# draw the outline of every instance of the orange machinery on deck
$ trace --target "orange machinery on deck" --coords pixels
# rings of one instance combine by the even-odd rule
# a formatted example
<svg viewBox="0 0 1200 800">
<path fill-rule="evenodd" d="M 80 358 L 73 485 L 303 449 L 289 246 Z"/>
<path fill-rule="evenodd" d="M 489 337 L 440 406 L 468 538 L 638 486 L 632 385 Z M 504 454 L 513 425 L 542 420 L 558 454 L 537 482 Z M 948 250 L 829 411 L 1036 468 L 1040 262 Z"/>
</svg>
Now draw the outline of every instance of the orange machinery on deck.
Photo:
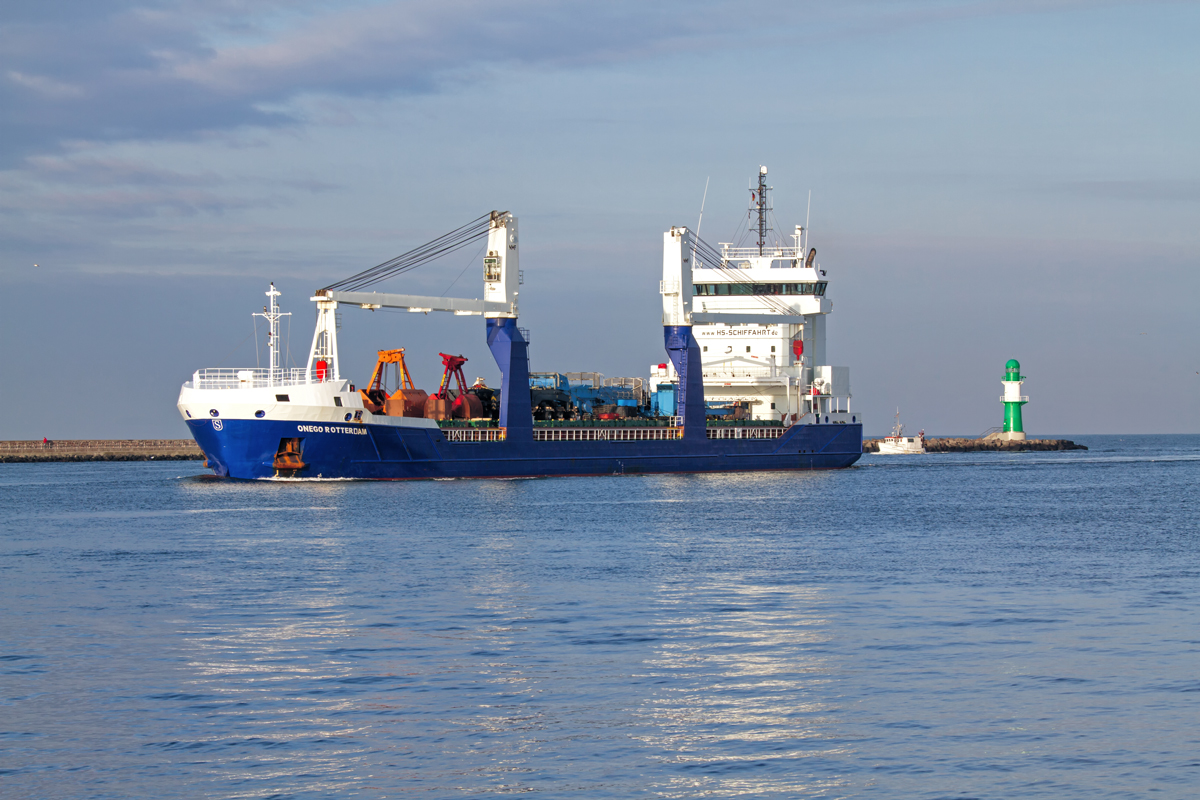
<svg viewBox="0 0 1200 800">
<path fill-rule="evenodd" d="M 466 357 L 441 354 L 445 370 L 438 391 L 432 396 L 416 388 L 404 360 L 404 348 L 378 351 L 378 359 L 368 389 L 360 391 L 364 406 L 373 413 L 390 416 L 423 417 L 437 420 L 458 419 L 479 419 L 484 417 L 482 401 L 475 393 L 469 390 L 462 372 L 462 367 L 467 361 Z M 457 392 L 450 387 L 457 383 Z"/>
<path fill-rule="evenodd" d="M 425 391 L 416 389 L 404 360 L 404 348 L 378 351 L 378 359 L 368 389 L 360 391 L 365 407 L 373 413 L 391 416 L 423 417 L 428 396 Z M 388 385 L 396 386 L 392 391 L 388 391 Z M 394 381 L 389 381 L 388 377 L 394 377 Z"/>
</svg>

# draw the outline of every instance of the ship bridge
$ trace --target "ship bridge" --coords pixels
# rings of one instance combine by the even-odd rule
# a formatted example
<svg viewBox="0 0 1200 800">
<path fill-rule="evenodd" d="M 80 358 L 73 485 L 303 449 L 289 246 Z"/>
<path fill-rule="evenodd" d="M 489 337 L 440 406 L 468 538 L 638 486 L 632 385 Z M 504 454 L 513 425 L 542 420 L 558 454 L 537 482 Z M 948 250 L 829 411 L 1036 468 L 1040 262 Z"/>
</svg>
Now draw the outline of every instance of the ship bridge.
<svg viewBox="0 0 1200 800">
<path fill-rule="evenodd" d="M 752 418 L 790 422 L 858 422 L 862 419 L 851 408 L 849 369 L 829 364 L 826 352 L 826 317 L 833 310 L 827 273 L 816 260 L 816 250 L 809 245 L 807 226 L 795 225 L 791 245 L 770 241 L 770 194 L 764 166 L 759 173 L 757 186 L 752 185 L 749 234 L 758 236 L 754 247 L 719 242 L 715 248 L 682 227 L 672 232 L 687 239 L 686 245 L 664 244 L 664 325 L 687 320 L 700 350 L 705 398 L 710 405 L 746 408 Z M 652 384 L 677 380 L 672 364 L 652 368 Z"/>
</svg>

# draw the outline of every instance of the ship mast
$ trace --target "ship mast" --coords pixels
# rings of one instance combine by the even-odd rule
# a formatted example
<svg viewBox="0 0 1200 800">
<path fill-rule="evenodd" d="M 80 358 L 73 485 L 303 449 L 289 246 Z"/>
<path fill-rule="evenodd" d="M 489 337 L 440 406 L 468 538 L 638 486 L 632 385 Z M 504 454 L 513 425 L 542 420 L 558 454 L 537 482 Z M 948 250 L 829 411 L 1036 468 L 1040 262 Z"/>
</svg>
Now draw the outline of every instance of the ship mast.
<svg viewBox="0 0 1200 800">
<path fill-rule="evenodd" d="M 256 313 L 252 316 L 260 316 L 265 318 L 269 324 L 268 337 L 270 366 L 268 382 L 269 386 L 276 386 L 277 371 L 280 367 L 279 358 L 279 320 L 284 316 L 290 316 L 290 312 L 280 313 L 277 298 L 282 295 L 271 282 L 269 291 L 265 293 L 269 300 L 269 306 L 264 306 L 263 313 Z"/>
<path fill-rule="evenodd" d="M 752 188 L 752 206 L 750 211 L 752 224 L 757 220 L 757 232 L 758 236 L 757 243 L 759 256 L 763 256 L 766 240 L 766 233 L 769 229 L 767 222 L 767 213 L 771 210 L 767 200 L 767 193 L 770 189 L 766 184 L 767 166 L 760 166 L 758 180 L 757 193 Z"/>
</svg>

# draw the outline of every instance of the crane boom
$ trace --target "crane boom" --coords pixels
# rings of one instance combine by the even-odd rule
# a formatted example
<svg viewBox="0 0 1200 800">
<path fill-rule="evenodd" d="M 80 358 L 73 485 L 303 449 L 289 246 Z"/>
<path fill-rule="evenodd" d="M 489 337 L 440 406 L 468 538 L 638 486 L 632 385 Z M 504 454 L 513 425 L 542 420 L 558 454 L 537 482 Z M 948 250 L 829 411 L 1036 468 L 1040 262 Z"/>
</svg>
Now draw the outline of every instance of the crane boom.
<svg viewBox="0 0 1200 800">
<path fill-rule="evenodd" d="M 512 313 L 512 304 L 488 300 L 408 295 L 372 292 L 350 292 L 327 290 L 320 290 L 313 299 L 357 306 L 366 309 L 389 308 L 405 309 L 415 312 L 443 311 L 463 316 L 480 315 L 490 312 L 501 314 Z"/>
<path fill-rule="evenodd" d="M 317 290 L 311 300 L 317 303 L 318 317 L 308 364 L 308 374 L 322 361 L 333 380 L 340 380 L 339 361 L 337 350 L 337 309 L 339 305 L 357 306 L 363 309 L 393 308 L 425 313 L 436 311 L 448 312 L 460 316 L 483 316 L 490 320 L 516 319 L 518 315 L 518 300 L 521 278 L 517 218 L 509 212 L 493 211 L 486 217 L 487 243 L 483 266 L 483 298 L 438 297 L 359 291 L 345 291 L 327 288 Z M 483 235 L 483 231 L 466 230 L 485 219 L 481 218 L 430 244 L 338 284 L 369 285 L 391 275 L 408 270 L 435 257 L 427 253 L 436 243 L 440 247 L 449 240 L 451 249 L 456 249 L 463 243 Z M 444 254 L 444 247 L 437 252 Z"/>
</svg>

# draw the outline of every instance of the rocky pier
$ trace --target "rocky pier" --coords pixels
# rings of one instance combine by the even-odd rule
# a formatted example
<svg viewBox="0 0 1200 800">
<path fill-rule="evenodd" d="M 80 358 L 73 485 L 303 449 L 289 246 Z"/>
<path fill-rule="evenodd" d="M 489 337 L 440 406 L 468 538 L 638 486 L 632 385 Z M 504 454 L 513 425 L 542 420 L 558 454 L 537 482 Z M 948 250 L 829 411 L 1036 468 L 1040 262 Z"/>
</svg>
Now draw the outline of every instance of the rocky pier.
<svg viewBox="0 0 1200 800">
<path fill-rule="evenodd" d="M 0 463 L 29 462 L 129 461 L 164 460 L 204 460 L 204 455 L 193 439 L 178 440 L 106 440 L 0 441 Z"/>
<path fill-rule="evenodd" d="M 1086 446 L 1064 439 L 1029 439 L 1017 441 L 1007 441 L 996 439 L 964 438 L 953 437 L 949 438 L 925 438 L 924 445 L 927 453 L 962 452 L 1006 452 L 1088 450 Z M 863 453 L 878 452 L 879 439 L 863 439 Z"/>
</svg>

